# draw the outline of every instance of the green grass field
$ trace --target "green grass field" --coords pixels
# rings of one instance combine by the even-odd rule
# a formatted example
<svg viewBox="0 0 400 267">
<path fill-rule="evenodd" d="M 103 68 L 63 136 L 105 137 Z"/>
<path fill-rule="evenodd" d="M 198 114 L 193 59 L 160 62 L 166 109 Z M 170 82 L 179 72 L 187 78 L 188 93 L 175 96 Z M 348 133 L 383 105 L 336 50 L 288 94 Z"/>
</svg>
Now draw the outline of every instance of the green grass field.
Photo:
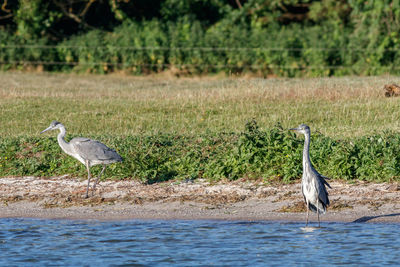
<svg viewBox="0 0 400 267">
<path fill-rule="evenodd" d="M 311 129 L 336 138 L 350 138 L 368 135 L 386 130 L 400 131 L 400 98 L 384 98 L 383 84 L 399 81 L 397 77 L 359 77 L 300 79 L 274 79 L 214 78 L 210 77 L 198 78 L 183 78 L 179 79 L 161 75 L 145 77 L 117 76 L 17 73 L 0 73 L 0 136 L 35 136 L 53 120 L 58 120 L 66 126 L 68 133 L 86 135 L 99 135 L 103 134 L 119 136 L 162 133 L 181 134 L 199 134 L 209 132 L 237 132 L 243 130 L 244 124 L 254 118 L 262 128 L 267 128 L 279 123 L 286 129 L 302 123 L 310 125 Z"/>
<path fill-rule="evenodd" d="M 174 179 L 187 179 L 206 178 L 212 180 L 248 178 L 253 179 L 277 180 L 289 182 L 302 176 L 301 162 L 303 139 L 287 130 L 302 123 L 308 124 L 312 131 L 311 157 L 317 169 L 323 174 L 335 179 L 379 181 L 400 180 L 400 98 L 384 98 L 383 85 L 397 81 L 396 77 L 355 77 L 308 79 L 264 79 L 203 77 L 178 79 L 165 75 L 138 77 L 113 75 L 109 76 L 23 73 L 8 72 L 0 74 L 0 177 L 25 175 L 48 176 L 68 174 L 85 178 L 85 167 L 76 160 L 62 152 L 57 143 L 54 132 L 38 134 L 54 120 L 59 120 L 67 127 L 67 139 L 76 136 L 84 136 L 97 139 L 117 150 L 124 159 L 124 163 L 111 165 L 104 177 L 120 179 L 139 179 L 149 183 Z"/>
</svg>

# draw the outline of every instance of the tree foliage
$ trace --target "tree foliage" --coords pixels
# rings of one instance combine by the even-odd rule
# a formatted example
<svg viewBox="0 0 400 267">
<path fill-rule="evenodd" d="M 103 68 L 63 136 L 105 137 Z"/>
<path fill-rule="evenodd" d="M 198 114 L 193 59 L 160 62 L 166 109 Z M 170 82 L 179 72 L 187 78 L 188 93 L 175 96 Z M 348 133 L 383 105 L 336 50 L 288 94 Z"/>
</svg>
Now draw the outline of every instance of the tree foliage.
<svg viewBox="0 0 400 267">
<path fill-rule="evenodd" d="M 321 0 L 155 0 L 150 2 L 145 0 L 49 0 L 4 0 L 0 10 L 0 35 L 2 40 L 0 48 L 0 59 L 3 69 L 23 67 L 32 64 L 40 65 L 47 70 L 106 72 L 122 69 L 134 73 L 145 73 L 175 68 L 184 73 L 237 72 L 250 72 L 262 75 L 295 76 L 315 76 L 328 75 L 397 73 L 399 60 L 397 46 L 400 40 L 400 1 Z"/>
</svg>

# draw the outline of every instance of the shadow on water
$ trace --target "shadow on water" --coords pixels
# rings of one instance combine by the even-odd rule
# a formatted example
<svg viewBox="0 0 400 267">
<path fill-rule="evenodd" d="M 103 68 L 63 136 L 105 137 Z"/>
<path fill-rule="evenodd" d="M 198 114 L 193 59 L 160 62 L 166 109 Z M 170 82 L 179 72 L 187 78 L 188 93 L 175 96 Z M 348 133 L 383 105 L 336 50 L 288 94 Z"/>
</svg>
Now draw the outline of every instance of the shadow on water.
<svg viewBox="0 0 400 267">
<path fill-rule="evenodd" d="M 400 216 L 400 213 L 392 213 L 394 214 L 389 214 L 374 216 L 364 216 L 353 221 L 353 223 L 361 223 L 368 222 L 368 221 L 376 218 L 387 217 Z"/>
</svg>

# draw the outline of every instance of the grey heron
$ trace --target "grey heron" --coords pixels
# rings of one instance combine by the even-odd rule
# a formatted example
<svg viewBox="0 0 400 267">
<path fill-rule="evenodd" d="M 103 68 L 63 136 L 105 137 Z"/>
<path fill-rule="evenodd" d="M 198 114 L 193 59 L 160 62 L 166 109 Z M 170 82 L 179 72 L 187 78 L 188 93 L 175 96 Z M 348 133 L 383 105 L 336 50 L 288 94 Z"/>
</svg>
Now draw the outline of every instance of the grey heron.
<svg viewBox="0 0 400 267">
<path fill-rule="evenodd" d="M 103 167 L 96 180 L 93 186 L 92 191 L 92 197 L 95 190 L 97 184 L 100 178 L 106 167 L 106 165 L 117 162 L 122 162 L 122 157 L 114 150 L 108 147 L 102 143 L 98 141 L 94 140 L 88 138 L 78 137 L 71 139 L 69 143 L 64 140 L 66 132 L 64 125 L 57 121 L 52 121 L 50 126 L 41 132 L 42 133 L 46 132 L 46 131 L 59 129 L 60 131 L 57 137 L 58 142 L 62 150 L 69 155 L 75 158 L 83 164 L 85 165 L 88 173 L 88 181 L 86 193 L 86 199 L 88 196 L 88 194 L 91 177 L 90 168 L 92 166 L 102 164 Z"/>
<path fill-rule="evenodd" d="M 299 127 L 290 129 L 302 134 L 305 136 L 304 146 L 303 153 L 303 171 L 301 184 L 302 192 L 307 208 L 307 216 L 306 227 L 308 224 L 309 214 L 309 210 L 317 213 L 318 217 L 318 224 L 320 228 L 320 220 L 319 215 L 320 213 L 324 214 L 326 211 L 326 207 L 330 204 L 327 190 L 325 185 L 331 188 L 325 179 L 329 179 L 328 178 L 318 173 L 314 168 L 310 160 L 309 150 L 310 144 L 310 127 L 302 123 Z"/>
</svg>

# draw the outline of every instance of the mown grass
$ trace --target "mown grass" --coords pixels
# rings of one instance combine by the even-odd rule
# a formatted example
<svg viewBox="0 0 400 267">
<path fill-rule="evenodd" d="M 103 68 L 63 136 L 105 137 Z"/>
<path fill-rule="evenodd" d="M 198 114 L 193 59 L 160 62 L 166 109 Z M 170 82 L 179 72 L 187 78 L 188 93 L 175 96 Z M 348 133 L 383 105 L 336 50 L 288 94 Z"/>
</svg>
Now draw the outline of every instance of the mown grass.
<svg viewBox="0 0 400 267">
<path fill-rule="evenodd" d="M 145 77 L 47 74 L 7 73 L 0 74 L 0 176 L 13 175 L 28 175 L 47 176 L 67 174 L 85 177 L 85 169 L 78 161 L 61 152 L 55 138 L 56 133 L 38 135 L 53 120 L 59 120 L 67 127 L 68 139 L 77 136 L 85 136 L 97 139 L 116 149 L 125 159 L 124 163 L 111 165 L 105 177 L 140 179 L 147 182 L 154 182 L 173 179 L 192 179 L 203 177 L 211 180 L 249 178 L 279 179 L 288 182 L 301 176 L 301 154 L 303 139 L 286 130 L 303 122 L 310 125 L 313 135 L 311 152 L 312 160 L 321 173 L 337 179 L 383 181 L 399 180 L 400 172 L 399 102 L 399 98 L 385 98 L 382 89 L 384 84 L 397 81 L 395 77 L 361 77 L 306 79 L 267 79 L 221 78 L 215 77 L 178 79 L 164 75 Z"/>
</svg>

